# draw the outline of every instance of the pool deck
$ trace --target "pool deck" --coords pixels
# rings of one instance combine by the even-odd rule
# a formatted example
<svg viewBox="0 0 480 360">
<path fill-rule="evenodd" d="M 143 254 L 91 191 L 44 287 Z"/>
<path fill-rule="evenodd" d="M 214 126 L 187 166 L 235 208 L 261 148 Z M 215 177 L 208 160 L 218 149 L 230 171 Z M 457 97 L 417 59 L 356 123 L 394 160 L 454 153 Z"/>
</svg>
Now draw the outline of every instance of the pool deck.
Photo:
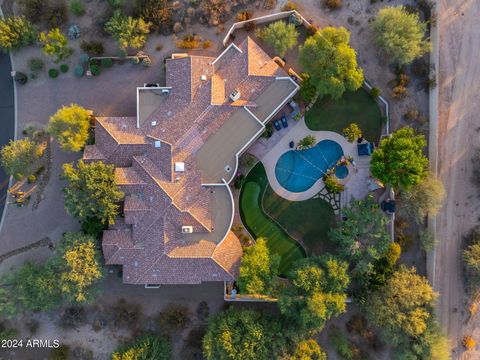
<svg viewBox="0 0 480 360">
<path fill-rule="evenodd" d="M 275 192 L 280 196 L 291 201 L 303 201 L 311 198 L 320 192 L 324 187 L 324 183 L 322 179 L 317 180 L 312 187 L 305 191 L 297 193 L 289 191 L 282 187 L 278 181 L 275 174 L 275 169 L 278 159 L 286 152 L 290 150 L 289 144 L 292 140 L 296 144 L 307 135 L 312 135 L 316 137 L 317 142 L 324 140 L 332 140 L 336 142 L 341 146 L 346 157 L 352 156 L 357 166 L 347 177 L 341 181 L 346 186 L 346 190 L 342 194 L 342 204 L 348 203 L 352 197 L 357 199 L 364 198 L 368 192 L 366 181 L 370 175 L 369 168 L 370 157 L 359 157 L 357 153 L 357 144 L 348 142 L 343 136 L 335 132 L 327 131 L 312 131 L 306 126 L 304 117 L 297 122 L 289 121 L 289 128 L 276 131 L 271 138 L 253 146 L 250 152 L 259 158 L 264 165 L 270 185 Z"/>
</svg>

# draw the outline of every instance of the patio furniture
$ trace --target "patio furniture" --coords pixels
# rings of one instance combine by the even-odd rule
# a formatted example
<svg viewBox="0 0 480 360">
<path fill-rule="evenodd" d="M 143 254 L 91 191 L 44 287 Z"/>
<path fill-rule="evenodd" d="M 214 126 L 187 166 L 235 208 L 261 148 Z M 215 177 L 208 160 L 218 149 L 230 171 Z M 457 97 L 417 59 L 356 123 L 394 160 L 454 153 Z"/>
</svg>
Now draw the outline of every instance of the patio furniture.
<svg viewBox="0 0 480 360">
<path fill-rule="evenodd" d="M 280 124 L 279 120 L 274 120 L 273 122 L 274 126 L 277 131 L 281 130 L 282 128 Z"/>
<path fill-rule="evenodd" d="M 395 200 L 389 199 L 387 199 L 381 203 L 381 209 L 386 212 L 386 213 L 391 214 L 395 213 Z"/>
<path fill-rule="evenodd" d="M 367 143 L 358 144 L 357 146 L 358 156 L 371 156 L 372 153 L 375 148 L 375 146 L 373 143 L 365 142 Z"/>
<path fill-rule="evenodd" d="M 290 141 L 289 146 L 289 147 L 293 149 L 295 145 L 294 141 Z"/>
<path fill-rule="evenodd" d="M 281 121 L 284 128 L 287 128 L 288 126 L 287 117 L 286 119 L 286 114 L 284 113 L 282 113 Z"/>
</svg>

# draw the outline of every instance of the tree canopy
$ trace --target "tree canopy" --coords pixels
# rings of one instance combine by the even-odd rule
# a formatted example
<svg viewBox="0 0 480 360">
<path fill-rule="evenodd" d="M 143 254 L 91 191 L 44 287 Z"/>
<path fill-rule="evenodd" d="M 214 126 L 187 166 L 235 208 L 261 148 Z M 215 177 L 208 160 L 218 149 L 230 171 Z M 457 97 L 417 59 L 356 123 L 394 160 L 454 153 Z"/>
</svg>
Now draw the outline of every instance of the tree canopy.
<svg viewBox="0 0 480 360">
<path fill-rule="evenodd" d="M 299 35 L 296 29 L 294 24 L 290 24 L 284 21 L 277 21 L 270 24 L 263 29 L 258 29 L 257 34 L 260 38 L 268 44 L 272 46 L 279 55 L 283 58 L 286 54 L 288 50 L 292 48 L 297 44 L 297 40 Z"/>
<path fill-rule="evenodd" d="M 350 34 L 345 28 L 325 27 L 314 35 L 309 37 L 300 48 L 299 60 L 305 71 L 310 74 L 312 83 L 316 88 L 320 96 L 330 95 L 333 98 L 340 98 L 344 92 L 348 90 L 355 91 L 362 85 L 364 79 L 362 70 L 358 65 L 355 50 L 349 46 Z"/>
<path fill-rule="evenodd" d="M 19 179 L 32 174 L 36 171 L 35 166 L 37 160 L 43 155 L 43 151 L 38 144 L 28 138 L 15 140 L 10 140 L 9 144 L 3 147 L 0 152 L 0 162 L 2 166 L 7 174 L 13 176 L 17 179 Z"/>
<path fill-rule="evenodd" d="M 150 31 L 150 24 L 141 18 L 133 18 L 130 16 L 126 16 L 117 9 L 111 19 L 105 24 L 105 29 L 117 42 L 120 49 L 126 51 L 129 49 L 139 49 L 143 47 L 147 39 L 147 36 Z"/>
<path fill-rule="evenodd" d="M 171 360 L 171 346 L 168 340 L 163 337 L 155 335 L 144 335 L 136 340 L 133 344 L 121 347 L 121 348 L 112 354 L 112 360 L 141 360 L 145 359 L 166 360 Z"/>
<path fill-rule="evenodd" d="M 240 268 L 240 271 L 237 283 L 242 292 L 249 294 L 269 294 L 274 286 L 278 272 L 280 261 L 280 257 L 276 254 L 271 255 L 266 242 L 264 238 L 259 238 L 253 246 L 245 248 Z"/>
<path fill-rule="evenodd" d="M 37 32 L 31 23 L 27 19 L 22 16 L 11 16 L 0 20 L 0 47 L 5 52 L 17 49 L 23 46 L 32 44 L 36 40 Z"/>
<path fill-rule="evenodd" d="M 325 353 L 314 339 L 304 340 L 299 342 L 296 347 L 295 351 L 293 355 L 281 359 L 284 360 L 327 360 L 327 355 Z"/>
<path fill-rule="evenodd" d="M 137 10 L 139 14 L 143 19 L 151 24 L 153 30 L 161 31 L 160 32 L 165 35 L 169 35 L 171 33 L 174 21 L 173 22 L 173 17 L 172 4 L 167 0 L 137 0 L 136 2 Z"/>
<path fill-rule="evenodd" d="M 279 305 L 281 313 L 286 317 L 296 323 L 299 327 L 298 332 L 314 332 L 322 329 L 327 320 L 344 312 L 345 310 L 346 290 L 350 280 L 348 274 L 348 264 L 330 257 L 312 257 L 297 261 L 294 267 L 288 276 L 292 284 L 279 298 Z"/>
<path fill-rule="evenodd" d="M 76 167 L 72 164 L 63 164 L 63 179 L 67 181 L 67 186 L 63 189 L 65 200 L 65 206 L 68 213 L 79 220 L 82 224 L 97 220 L 102 224 L 106 225 L 113 224 L 115 218 L 119 212 L 119 207 L 118 202 L 123 198 L 124 194 L 120 192 L 114 180 L 114 166 L 105 164 L 102 162 L 85 163 L 81 160 L 79 160 Z"/>
<path fill-rule="evenodd" d="M 57 140 L 63 150 L 75 152 L 80 151 L 85 145 L 88 139 L 90 126 L 91 111 L 88 110 L 76 104 L 72 104 L 69 106 L 64 106 L 60 109 L 52 116 L 51 115 L 47 129 Z"/>
<path fill-rule="evenodd" d="M 402 191 L 399 211 L 404 217 L 413 219 L 418 223 L 423 223 L 427 216 L 433 216 L 437 214 L 438 210 L 442 207 L 445 196 L 445 190 L 441 181 L 431 174 L 412 187 L 409 191 Z"/>
<path fill-rule="evenodd" d="M 372 175 L 386 184 L 390 184 L 396 188 L 401 188 L 408 190 L 413 186 L 421 182 L 428 174 L 427 170 L 429 162 L 427 157 L 423 154 L 423 150 L 426 145 L 426 141 L 424 136 L 416 133 L 411 127 L 404 127 L 392 134 L 390 137 L 382 139 L 378 148 L 373 152 L 371 162 L 371 169 Z"/>
<path fill-rule="evenodd" d="M 62 34 L 59 28 L 54 28 L 47 32 L 41 32 L 39 35 L 39 41 L 43 46 L 43 52 L 48 56 L 52 58 L 55 63 L 57 63 L 69 57 L 73 53 L 73 49 L 68 47 L 68 41 L 66 37 Z"/>
<path fill-rule="evenodd" d="M 372 27 L 376 35 L 376 42 L 393 60 L 399 64 L 408 64 L 430 50 L 430 43 L 428 39 L 425 40 L 426 24 L 420 21 L 418 14 L 414 13 L 409 13 L 404 6 L 399 6 L 395 7 L 386 7 L 381 9 L 372 23 Z"/>
<path fill-rule="evenodd" d="M 351 264 L 353 274 L 359 280 L 365 280 L 369 272 L 373 271 L 373 266 L 374 262 L 384 256 L 389 248 L 390 238 L 386 226 L 389 220 L 382 212 L 377 204 L 371 196 L 363 200 L 353 200 L 350 205 L 343 210 L 343 215 L 347 219 L 343 221 L 336 227 L 331 229 L 329 236 L 332 242 L 338 246 L 338 252 L 340 256 Z"/>
</svg>

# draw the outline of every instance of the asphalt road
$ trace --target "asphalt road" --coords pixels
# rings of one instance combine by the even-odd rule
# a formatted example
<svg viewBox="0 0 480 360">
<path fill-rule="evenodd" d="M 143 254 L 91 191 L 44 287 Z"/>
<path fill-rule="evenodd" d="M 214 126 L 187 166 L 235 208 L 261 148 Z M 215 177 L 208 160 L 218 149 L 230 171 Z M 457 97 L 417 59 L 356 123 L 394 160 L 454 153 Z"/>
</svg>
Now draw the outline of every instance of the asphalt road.
<svg viewBox="0 0 480 360">
<path fill-rule="evenodd" d="M 9 54 L 0 53 L 0 148 L 7 144 L 9 140 L 14 138 L 14 94 L 13 81 L 11 77 L 11 64 Z M 8 177 L 0 166 L 0 220 L 2 217 L 5 206 L 5 202 L 7 198 Z"/>
</svg>

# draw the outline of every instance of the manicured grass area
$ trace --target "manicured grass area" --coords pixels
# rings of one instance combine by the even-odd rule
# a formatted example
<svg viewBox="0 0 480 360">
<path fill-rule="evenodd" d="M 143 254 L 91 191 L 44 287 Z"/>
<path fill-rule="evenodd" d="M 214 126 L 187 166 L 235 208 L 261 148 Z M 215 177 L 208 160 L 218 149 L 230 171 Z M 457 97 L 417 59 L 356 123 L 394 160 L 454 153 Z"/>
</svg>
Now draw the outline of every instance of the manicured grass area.
<svg viewBox="0 0 480 360">
<path fill-rule="evenodd" d="M 375 101 L 365 89 L 361 88 L 355 92 L 346 92 L 339 100 L 334 100 L 329 97 L 319 99 L 305 115 L 305 120 L 308 127 L 312 130 L 317 130 L 333 131 L 342 134 L 342 130 L 351 123 L 357 123 L 362 131 L 366 140 L 378 142 L 380 138 L 382 125 L 382 116 L 379 107 Z"/>
<path fill-rule="evenodd" d="M 288 233 L 297 238 L 302 239 L 308 253 L 319 255 L 332 250 L 329 248 L 328 235 L 334 216 L 333 208 L 330 204 L 321 199 L 313 199 L 297 202 L 291 202 L 277 195 L 269 185 L 264 195 L 263 205 L 266 212 L 286 229 Z"/>
<path fill-rule="evenodd" d="M 268 182 L 263 165 L 259 162 L 251 171 L 248 175 L 242 188 L 240 196 L 240 211 L 243 223 L 255 238 L 264 237 L 267 241 L 268 245 L 271 251 L 281 256 L 280 270 L 280 274 L 285 275 L 289 270 L 294 262 L 299 259 L 305 257 L 305 252 L 299 243 L 293 239 L 281 228 L 264 213 L 261 207 L 261 196 L 266 186 L 268 186 Z"/>
</svg>

